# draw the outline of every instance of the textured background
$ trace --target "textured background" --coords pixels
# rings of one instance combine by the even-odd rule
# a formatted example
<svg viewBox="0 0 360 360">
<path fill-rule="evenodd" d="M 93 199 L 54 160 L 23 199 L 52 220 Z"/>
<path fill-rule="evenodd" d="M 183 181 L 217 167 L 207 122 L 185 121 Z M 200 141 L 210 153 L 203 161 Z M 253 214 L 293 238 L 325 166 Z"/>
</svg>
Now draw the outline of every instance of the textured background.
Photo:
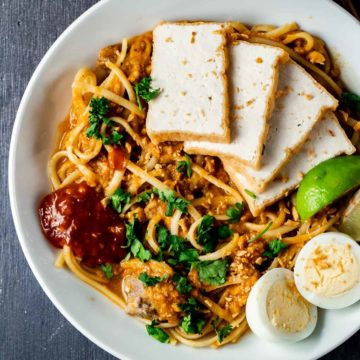
<svg viewBox="0 0 360 360">
<path fill-rule="evenodd" d="M 32 359 L 42 360 L 51 358 L 58 360 L 93 359 L 101 360 L 114 358 L 90 342 L 68 323 L 47 298 L 28 267 L 18 242 L 12 220 L 9 206 L 7 180 L 7 163 L 9 142 L 17 108 L 28 81 L 35 68 L 47 50 L 65 28 L 96 1 L 92 0 L 0 0 L 0 74 L 1 78 L 0 97 L 1 116 L 0 121 L 0 192 L 0 229 L 1 233 L 0 244 L 0 359 L 8 360 L 19 359 L 23 360 Z M 354 360 L 360 358 L 360 331 L 343 345 L 323 358 L 327 360 Z"/>
</svg>

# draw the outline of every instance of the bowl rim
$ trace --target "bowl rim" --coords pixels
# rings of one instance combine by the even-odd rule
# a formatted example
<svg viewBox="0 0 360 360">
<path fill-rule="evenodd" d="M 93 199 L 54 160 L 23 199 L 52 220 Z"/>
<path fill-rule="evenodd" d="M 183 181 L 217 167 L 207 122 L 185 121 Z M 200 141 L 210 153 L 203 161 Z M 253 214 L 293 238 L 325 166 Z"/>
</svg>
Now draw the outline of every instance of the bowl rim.
<svg viewBox="0 0 360 360">
<path fill-rule="evenodd" d="M 28 251 L 28 247 L 24 230 L 21 225 L 19 212 L 15 194 L 16 190 L 14 185 L 16 148 L 17 148 L 18 141 L 25 110 L 29 102 L 29 97 L 33 90 L 39 74 L 43 66 L 47 63 L 48 59 L 55 50 L 68 35 L 75 28 L 89 16 L 108 3 L 117 0 L 101 0 L 93 5 L 73 21 L 60 35 L 52 44 L 36 67 L 30 79 L 22 96 L 16 115 L 13 126 L 9 150 L 8 163 L 8 184 L 11 212 L 15 228 L 16 234 L 27 262 L 37 281 L 46 295 L 58 310 L 66 319 L 71 325 L 75 327 L 78 331 L 92 342 L 105 351 L 117 358 L 120 353 L 122 360 L 133 360 L 122 352 L 113 350 L 111 347 L 105 344 L 83 326 L 79 321 L 75 320 L 48 287 L 45 282 L 41 273 L 37 268 L 32 259 Z M 360 325 L 344 337 L 340 338 L 330 346 L 316 354 L 316 358 L 323 356 L 335 349 L 356 333 L 360 329 Z M 346 16 L 348 20 L 360 26 L 360 22 L 341 6 L 332 0 L 316 0 L 323 1 L 324 6 L 331 6 L 339 12 Z"/>
</svg>

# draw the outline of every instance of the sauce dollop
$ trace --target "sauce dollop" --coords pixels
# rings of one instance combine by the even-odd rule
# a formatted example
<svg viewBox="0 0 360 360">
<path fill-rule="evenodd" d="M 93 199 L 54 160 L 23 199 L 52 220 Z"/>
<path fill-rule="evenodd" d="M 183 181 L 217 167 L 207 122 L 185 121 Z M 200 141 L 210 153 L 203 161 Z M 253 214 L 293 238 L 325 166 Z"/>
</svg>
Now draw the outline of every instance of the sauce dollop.
<svg viewBox="0 0 360 360">
<path fill-rule="evenodd" d="M 79 184 L 72 184 L 56 191 L 44 197 L 39 206 L 39 213 L 42 230 L 49 242 L 56 247 L 61 248 L 65 245 L 69 246 L 77 257 L 81 258 L 83 263 L 89 266 L 94 266 L 105 263 L 121 261 L 126 255 L 126 251 L 122 247 L 125 242 L 125 226 L 116 213 L 110 208 L 105 208 L 100 201 L 100 194 L 93 188 L 83 182 Z"/>
</svg>

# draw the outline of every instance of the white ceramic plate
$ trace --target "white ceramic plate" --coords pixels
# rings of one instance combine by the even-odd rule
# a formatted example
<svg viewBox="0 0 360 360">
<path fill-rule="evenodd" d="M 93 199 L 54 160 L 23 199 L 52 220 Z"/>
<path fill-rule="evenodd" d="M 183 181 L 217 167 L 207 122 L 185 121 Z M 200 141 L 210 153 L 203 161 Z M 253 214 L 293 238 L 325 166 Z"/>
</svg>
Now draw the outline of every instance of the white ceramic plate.
<svg viewBox="0 0 360 360">
<path fill-rule="evenodd" d="M 276 345 L 263 342 L 249 333 L 237 345 L 227 346 L 219 351 L 208 349 L 194 349 L 183 346 L 174 347 L 158 343 L 147 335 L 144 326 L 124 313 L 105 298 L 66 271 L 53 268 L 55 251 L 44 239 L 40 230 L 37 212 L 38 200 L 50 190 L 46 174 L 46 164 L 54 143 L 56 127 L 60 120 L 64 118 L 70 103 L 71 83 L 77 68 L 94 65 L 98 50 L 108 44 L 119 42 L 124 38 L 148 30 L 161 20 L 197 19 L 216 20 L 237 20 L 247 23 L 264 23 L 283 24 L 287 22 L 296 21 L 305 29 L 323 38 L 343 66 L 343 78 L 350 88 L 360 93 L 360 26 L 353 18 L 338 6 L 327 0 L 271 0 L 253 0 L 249 1 L 229 0 L 121 0 L 105 0 L 95 5 L 72 24 L 59 38 L 47 53 L 36 70 L 26 90 L 17 114 L 12 137 L 9 162 L 9 180 L 11 205 L 18 236 L 29 265 L 47 295 L 66 318 L 87 337 L 105 350 L 122 359 L 168 359 L 177 360 L 194 357 L 198 360 L 232 359 L 310 359 L 317 358 L 336 347 L 360 328 L 360 303 L 339 311 L 329 311 L 321 314 L 316 331 L 310 338 L 293 345 Z"/>
</svg>

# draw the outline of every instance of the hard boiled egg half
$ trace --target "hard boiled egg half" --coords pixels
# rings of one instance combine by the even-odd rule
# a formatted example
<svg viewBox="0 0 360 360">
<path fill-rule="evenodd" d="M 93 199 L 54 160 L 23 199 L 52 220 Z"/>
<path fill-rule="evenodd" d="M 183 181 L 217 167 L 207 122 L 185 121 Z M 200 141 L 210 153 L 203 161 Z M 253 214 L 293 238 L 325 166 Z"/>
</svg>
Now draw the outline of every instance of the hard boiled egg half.
<svg viewBox="0 0 360 360">
<path fill-rule="evenodd" d="M 349 236 L 339 232 L 328 232 L 315 237 L 304 246 L 299 253 L 296 261 L 294 270 L 296 286 L 303 297 L 313 304 L 326 309 L 337 309 L 346 307 L 356 302 L 360 299 L 360 246 Z"/>
<path fill-rule="evenodd" d="M 276 342 L 294 342 L 299 341 L 309 336 L 313 331 L 316 325 L 317 319 L 317 308 L 304 299 L 297 290 L 295 285 L 293 272 L 283 268 L 276 268 L 269 271 L 258 280 L 250 291 L 246 306 L 246 318 L 251 329 L 256 335 L 265 340 Z"/>
</svg>

